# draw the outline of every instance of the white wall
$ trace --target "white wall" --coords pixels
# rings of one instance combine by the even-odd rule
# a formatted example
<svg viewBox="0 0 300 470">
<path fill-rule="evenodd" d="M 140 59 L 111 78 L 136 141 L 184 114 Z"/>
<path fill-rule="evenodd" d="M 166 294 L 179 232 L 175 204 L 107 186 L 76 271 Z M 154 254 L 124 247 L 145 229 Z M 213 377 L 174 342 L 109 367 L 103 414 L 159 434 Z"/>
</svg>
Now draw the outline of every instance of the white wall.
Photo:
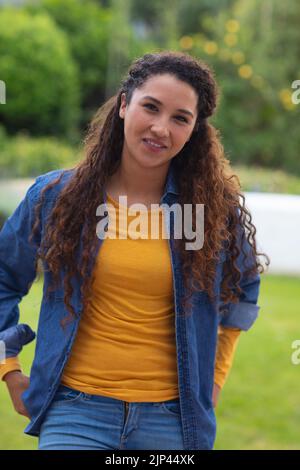
<svg viewBox="0 0 300 470">
<path fill-rule="evenodd" d="M 289 195 L 281 194 L 248 192 L 244 193 L 246 200 L 245 204 L 252 214 L 252 220 L 257 229 L 257 239 L 258 251 L 261 250 L 269 255 L 271 262 L 267 272 L 296 275 L 300 275 L 300 196 L 296 195 Z"/>
</svg>

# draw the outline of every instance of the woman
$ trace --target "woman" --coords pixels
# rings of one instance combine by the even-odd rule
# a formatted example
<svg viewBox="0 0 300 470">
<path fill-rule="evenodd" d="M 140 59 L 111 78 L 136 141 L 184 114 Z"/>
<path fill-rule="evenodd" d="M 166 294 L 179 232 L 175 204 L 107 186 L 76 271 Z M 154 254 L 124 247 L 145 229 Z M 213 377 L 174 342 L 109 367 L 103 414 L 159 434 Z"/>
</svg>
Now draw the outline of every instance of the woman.
<svg viewBox="0 0 300 470">
<path fill-rule="evenodd" d="M 263 270 L 256 251 L 255 232 L 238 180 L 232 173 L 215 129 L 207 120 L 216 110 L 217 86 L 212 73 L 206 65 L 187 54 L 165 51 L 154 54 L 147 54 L 133 62 L 116 95 L 102 106 L 91 123 L 85 142 L 85 158 L 72 169 L 52 171 L 38 177 L 15 212 L 7 221 L 0 234 L 1 303 L 0 330 L 6 346 L 6 363 L 2 367 L 1 377 L 6 381 L 15 409 L 32 420 L 24 432 L 39 437 L 39 449 L 213 449 L 216 430 L 214 408 L 231 366 L 234 351 L 241 330 L 248 330 L 257 317 L 260 274 Z M 37 335 L 37 343 L 30 379 L 22 374 L 17 354 L 35 335 L 27 325 L 18 325 L 18 302 L 28 291 L 35 277 L 38 258 L 42 260 L 44 269 L 44 292 Z M 128 222 L 136 224 L 129 210 L 137 203 L 145 205 L 141 214 L 148 222 L 154 213 L 162 224 L 158 238 L 151 238 L 149 229 L 139 238 L 133 235 Z M 186 208 L 192 206 L 191 227 L 185 223 L 179 238 L 174 231 L 178 225 L 178 213 L 169 211 L 173 205 L 181 209 L 181 221 Z M 187 249 L 188 234 L 203 231 L 202 247 Z M 198 227 L 198 207 L 204 207 L 204 226 Z"/>
</svg>

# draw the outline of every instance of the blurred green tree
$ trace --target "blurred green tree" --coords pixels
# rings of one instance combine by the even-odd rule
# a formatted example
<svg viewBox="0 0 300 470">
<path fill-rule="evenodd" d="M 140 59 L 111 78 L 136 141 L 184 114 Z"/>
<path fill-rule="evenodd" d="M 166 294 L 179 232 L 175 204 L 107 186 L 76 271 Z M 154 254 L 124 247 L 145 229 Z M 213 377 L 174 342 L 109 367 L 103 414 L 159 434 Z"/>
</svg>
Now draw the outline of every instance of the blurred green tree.
<svg viewBox="0 0 300 470">
<path fill-rule="evenodd" d="M 122 75 L 132 58 L 141 54 L 150 44 L 145 44 L 132 28 L 128 14 L 130 7 L 130 0 L 123 1 L 115 0 L 108 2 L 98 2 L 94 0 L 87 0 L 83 2 L 76 0 L 42 0 L 37 4 L 36 2 L 28 3 L 26 7 L 32 14 L 46 11 L 54 19 L 56 23 L 67 35 L 73 57 L 79 69 L 80 97 L 81 108 L 80 127 L 84 128 L 94 112 L 114 91 Z"/>
<path fill-rule="evenodd" d="M 90 108 L 94 108 L 96 103 L 101 102 L 104 98 L 104 94 L 106 79 L 106 71 L 108 64 L 108 49 L 110 38 L 112 15 L 111 10 L 103 8 L 96 2 L 92 0 L 87 0 L 83 2 L 76 0 L 41 0 L 39 3 L 33 2 L 26 3 L 26 9 L 32 14 L 39 14 L 42 12 L 49 14 L 56 23 L 60 30 L 64 31 L 68 39 L 73 58 L 76 63 L 79 71 L 80 103 L 81 107 L 80 126 L 84 125 L 90 114 Z"/>
<path fill-rule="evenodd" d="M 228 155 L 234 163 L 254 164 L 266 167 L 280 168 L 300 174 L 300 160 L 298 156 L 300 145 L 300 137 L 297 124 L 299 120 L 300 106 L 292 103 L 292 82 L 300 77 L 300 70 L 298 61 L 300 42 L 300 30 L 298 26 L 300 19 L 300 10 L 296 0 L 292 0 L 287 4 L 277 0 L 237 0 L 230 9 L 221 10 L 215 17 L 207 16 L 202 19 L 201 33 L 183 36 L 180 40 L 181 48 L 205 60 L 215 71 L 221 94 L 219 111 L 213 121 L 220 129 L 223 136 L 223 142 Z"/>
<path fill-rule="evenodd" d="M 33 16 L 19 8 L 2 7 L 0 11 L 0 63 L 1 79 L 6 83 L 6 104 L 0 107 L 0 123 L 4 124 L 8 134 L 13 134 L 22 129 L 29 129 L 33 135 L 51 134 L 72 137 L 76 131 L 79 114 L 79 96 L 77 74 L 77 69 L 70 52 L 66 35 L 58 28 L 47 12 Z"/>
</svg>

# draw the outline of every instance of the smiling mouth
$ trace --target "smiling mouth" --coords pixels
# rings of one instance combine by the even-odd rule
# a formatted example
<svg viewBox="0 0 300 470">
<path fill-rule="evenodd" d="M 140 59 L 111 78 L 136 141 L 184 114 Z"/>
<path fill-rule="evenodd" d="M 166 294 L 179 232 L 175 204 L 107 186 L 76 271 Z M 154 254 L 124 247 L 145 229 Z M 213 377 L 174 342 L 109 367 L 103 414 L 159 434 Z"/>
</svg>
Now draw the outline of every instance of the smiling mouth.
<svg viewBox="0 0 300 470">
<path fill-rule="evenodd" d="M 148 139 L 143 139 L 143 141 L 148 147 L 153 149 L 156 150 L 162 150 L 167 148 L 166 146 L 157 144 Z"/>
</svg>

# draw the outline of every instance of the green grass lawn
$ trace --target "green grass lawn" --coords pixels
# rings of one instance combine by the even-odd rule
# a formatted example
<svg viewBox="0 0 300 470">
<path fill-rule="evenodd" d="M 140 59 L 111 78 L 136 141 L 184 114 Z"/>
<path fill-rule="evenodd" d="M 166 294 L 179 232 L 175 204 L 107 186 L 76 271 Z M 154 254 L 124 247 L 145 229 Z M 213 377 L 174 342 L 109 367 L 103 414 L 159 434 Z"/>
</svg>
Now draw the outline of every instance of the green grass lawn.
<svg viewBox="0 0 300 470">
<path fill-rule="evenodd" d="M 293 365 L 291 361 L 292 350 L 291 345 L 295 339 L 300 339 L 299 308 L 299 278 L 263 275 L 259 305 L 261 306 L 259 318 L 251 330 L 241 335 L 232 370 L 222 392 L 217 410 L 217 437 L 215 449 L 300 449 L 300 408 L 299 389 L 300 366 Z M 25 435 L 23 431 L 29 420 L 19 415 L 14 411 L 4 381 L 0 385 L 0 412 L 1 422 L 0 449 L 36 449 L 38 441 L 36 437 Z M 42 281 L 34 283 L 28 295 L 23 300 L 20 306 L 21 313 L 20 322 L 28 323 L 36 331 L 42 291 Z M 35 341 L 24 348 L 20 356 L 24 374 L 29 375 L 34 352 Z"/>
<path fill-rule="evenodd" d="M 262 279 L 260 301 L 260 315 L 252 329 L 241 334 L 232 370 L 223 390 L 217 411 L 218 432 L 215 449 L 300 449 L 300 407 L 299 390 L 300 366 L 293 365 L 291 361 L 291 355 L 294 351 L 291 346 L 293 341 L 300 338 L 299 309 L 299 296 L 300 278 L 265 275 Z"/>
</svg>

